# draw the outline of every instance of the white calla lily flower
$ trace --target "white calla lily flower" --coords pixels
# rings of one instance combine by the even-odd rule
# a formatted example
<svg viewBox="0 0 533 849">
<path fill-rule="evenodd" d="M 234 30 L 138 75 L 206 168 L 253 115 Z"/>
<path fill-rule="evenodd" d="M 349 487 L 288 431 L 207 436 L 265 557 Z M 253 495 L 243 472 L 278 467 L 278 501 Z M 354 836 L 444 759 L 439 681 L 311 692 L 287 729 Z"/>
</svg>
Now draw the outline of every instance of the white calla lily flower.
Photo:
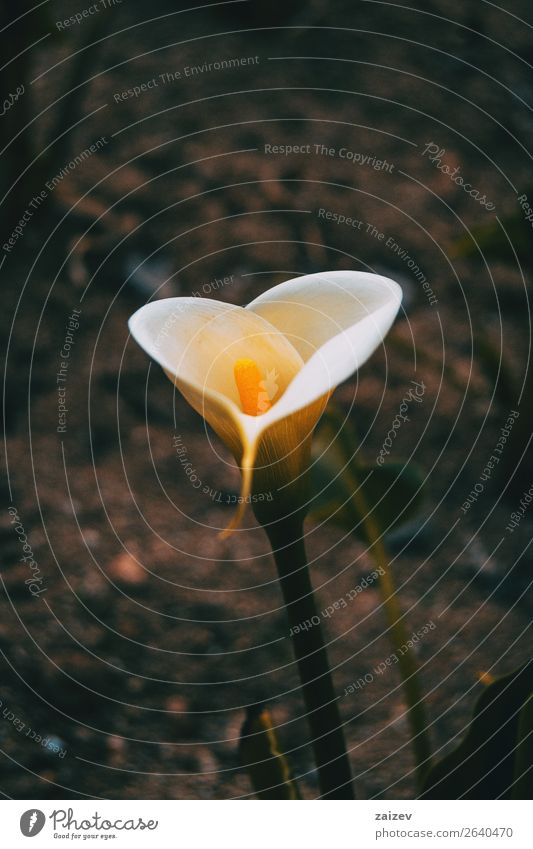
<svg viewBox="0 0 533 849">
<path fill-rule="evenodd" d="M 310 494 L 305 492 L 305 473 L 309 464 L 311 435 L 334 388 L 354 373 L 380 344 L 393 322 L 401 302 L 400 286 L 388 278 L 365 272 L 333 271 L 302 276 L 273 287 L 244 308 L 195 297 L 172 298 L 150 302 L 130 317 L 129 328 L 136 341 L 161 367 L 197 412 L 201 414 L 230 449 L 243 472 L 241 505 L 229 528 L 236 527 L 252 492 L 257 516 L 261 499 L 272 492 L 278 513 L 265 517 L 270 521 L 279 516 L 279 510 L 300 510 Z"/>
</svg>

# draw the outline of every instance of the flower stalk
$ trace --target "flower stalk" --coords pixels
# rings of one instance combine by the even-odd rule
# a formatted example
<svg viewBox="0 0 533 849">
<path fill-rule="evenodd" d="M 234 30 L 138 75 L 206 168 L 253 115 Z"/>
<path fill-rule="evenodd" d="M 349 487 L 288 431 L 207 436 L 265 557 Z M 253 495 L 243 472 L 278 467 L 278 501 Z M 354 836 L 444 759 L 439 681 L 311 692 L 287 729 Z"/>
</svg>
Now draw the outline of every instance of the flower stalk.
<svg viewBox="0 0 533 849">
<path fill-rule="evenodd" d="M 304 630 L 301 625 L 318 617 L 305 551 L 302 520 L 295 515 L 264 526 L 271 543 L 289 623 L 293 648 L 297 662 L 315 759 L 317 765 L 321 797 L 325 799 L 354 799 L 352 778 L 337 701 L 320 623 Z"/>
</svg>

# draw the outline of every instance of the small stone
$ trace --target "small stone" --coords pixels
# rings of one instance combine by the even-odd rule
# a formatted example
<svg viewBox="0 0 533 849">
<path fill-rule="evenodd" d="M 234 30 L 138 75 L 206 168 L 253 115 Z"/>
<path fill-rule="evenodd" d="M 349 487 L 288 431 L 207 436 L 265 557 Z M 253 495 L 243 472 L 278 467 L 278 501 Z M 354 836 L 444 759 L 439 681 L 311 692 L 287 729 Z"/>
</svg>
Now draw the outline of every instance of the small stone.
<svg viewBox="0 0 533 849">
<path fill-rule="evenodd" d="M 174 695 L 165 700 L 165 709 L 170 712 L 178 714 L 187 714 L 189 707 L 187 699 L 182 696 L 178 695 Z"/>
<path fill-rule="evenodd" d="M 107 743 L 107 747 L 109 755 L 109 765 L 117 767 L 123 766 L 126 761 L 127 746 L 125 740 L 121 737 L 113 735 L 108 738 Z"/>
<path fill-rule="evenodd" d="M 111 561 L 108 572 L 110 577 L 125 584 L 138 586 L 145 582 L 147 578 L 146 570 L 143 567 L 134 557 L 127 552 L 122 552 Z"/>
<path fill-rule="evenodd" d="M 55 756 L 60 754 L 64 757 L 66 750 L 66 743 L 59 737 L 55 735 L 45 736 L 42 742 L 43 747 L 47 754 Z"/>
</svg>

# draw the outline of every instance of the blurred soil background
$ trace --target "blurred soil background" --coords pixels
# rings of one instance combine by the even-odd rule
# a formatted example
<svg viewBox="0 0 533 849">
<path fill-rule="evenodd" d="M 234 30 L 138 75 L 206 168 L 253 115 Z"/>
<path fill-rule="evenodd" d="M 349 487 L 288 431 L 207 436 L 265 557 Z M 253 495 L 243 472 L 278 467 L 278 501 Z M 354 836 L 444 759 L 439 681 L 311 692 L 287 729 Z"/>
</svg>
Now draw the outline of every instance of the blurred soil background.
<svg viewBox="0 0 533 849">
<path fill-rule="evenodd" d="M 7 475 L 2 486 L 2 613 L 0 617 L 0 790 L 12 798 L 235 798 L 252 793 L 238 761 L 237 743 L 246 705 L 266 700 L 307 799 L 318 793 L 281 597 L 265 536 L 248 514 L 246 528 L 222 543 L 216 535 L 233 512 L 228 497 L 238 492 L 239 474 L 230 455 L 127 334 L 127 317 L 150 298 L 195 293 L 241 305 L 288 277 L 328 269 L 366 269 L 388 274 L 404 287 L 404 309 L 383 348 L 335 397 L 360 434 L 359 456 L 373 463 L 413 379 L 426 388 L 394 442 L 389 461 L 404 460 L 422 469 L 426 502 L 422 516 L 388 541 L 409 633 L 435 622 L 417 650 L 436 752 L 448 752 L 464 731 L 487 672 L 503 675 L 528 657 L 531 507 L 512 534 L 506 528 L 533 476 L 529 451 L 532 387 L 526 380 L 530 341 L 531 230 L 517 197 L 532 190 L 530 142 L 533 125 L 531 6 L 515 0 L 503 10 L 491 3 L 438 0 L 409 7 L 387 2 L 241 2 L 185 11 L 187 4 L 122 0 L 65 28 L 56 23 L 84 8 L 81 3 L 52 2 L 10 24 L 28 6 L 4 4 L 4 57 L 35 44 L 3 73 L 4 98 L 23 82 L 25 91 L 3 116 L 6 144 L 1 164 L 3 246 L 28 208 L 31 216 L 2 258 L 2 331 L 9 343 L 5 383 Z M 339 701 L 360 797 L 411 798 L 415 792 L 408 732 L 397 666 Z M 324 622 L 338 695 L 391 655 L 379 593 L 374 584 Z M 341 598 L 374 569 L 364 546 L 334 527 L 307 525 L 312 575 L 321 609 Z M 500 463 L 469 510 L 460 509 L 481 476 L 512 410 L 521 411 Z M 58 433 L 57 375 L 72 310 L 80 310 L 67 369 L 65 431 Z M 42 594 L 33 598 L 25 583 L 29 573 L 7 508 L 15 506 L 42 576 Z M 490 212 L 423 153 L 429 143 L 439 147 L 442 161 L 495 205 Z M 179 436 L 208 495 L 192 487 L 175 452 Z M 268 145 L 310 145 L 309 152 L 272 153 Z M 327 220 L 326 211 L 354 218 L 360 227 Z M 237 58 L 247 62 L 218 69 L 204 65 Z M 426 278 L 435 300 L 429 297 L 410 258 Z M 96 151 L 74 160 L 100 139 Z"/>
</svg>

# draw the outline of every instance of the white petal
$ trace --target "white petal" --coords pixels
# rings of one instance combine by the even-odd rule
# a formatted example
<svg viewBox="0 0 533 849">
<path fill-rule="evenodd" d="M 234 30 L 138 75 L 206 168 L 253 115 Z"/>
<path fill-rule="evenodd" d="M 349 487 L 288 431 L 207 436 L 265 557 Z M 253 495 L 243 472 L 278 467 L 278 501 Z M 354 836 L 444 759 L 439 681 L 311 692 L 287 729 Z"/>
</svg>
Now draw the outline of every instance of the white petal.
<svg viewBox="0 0 533 849">
<path fill-rule="evenodd" d="M 232 451 L 238 462 L 253 464 L 261 435 L 268 423 L 263 421 L 265 415 L 255 417 L 243 414 L 234 375 L 234 363 L 241 357 L 251 357 L 265 376 L 272 372 L 276 374 L 278 388 L 277 396 L 282 394 L 303 365 L 301 357 L 282 333 L 261 317 L 240 307 L 200 298 L 172 298 L 152 302 L 139 309 L 129 320 L 130 332 L 138 343 L 164 370 L 194 409 L 204 417 Z"/>
<path fill-rule="evenodd" d="M 307 275 L 289 280 L 270 289 L 250 303 L 246 308 L 261 316 L 284 333 L 299 351 L 305 361 L 330 339 L 386 306 L 390 306 L 395 315 L 401 301 L 402 294 L 399 285 L 388 278 L 365 272 L 331 271 Z M 382 340 L 380 335 L 374 347 Z"/>
<path fill-rule="evenodd" d="M 272 421 L 278 420 L 332 392 L 336 386 L 356 371 L 381 343 L 393 322 L 400 306 L 402 294 L 400 286 L 388 278 L 364 272 L 334 271 L 304 276 L 288 281 L 269 290 L 249 304 L 247 309 L 261 316 L 284 333 L 305 361 L 305 365 L 298 373 L 282 397 L 263 418 Z"/>
<path fill-rule="evenodd" d="M 302 366 L 301 358 L 282 333 L 261 317 L 242 308 L 219 302 L 197 298 L 171 298 L 149 303 L 136 312 L 129 321 L 130 332 L 148 354 L 159 363 L 171 378 L 176 380 L 179 388 L 189 387 L 210 398 L 235 407 L 235 413 L 241 414 L 239 394 L 234 377 L 234 364 L 240 358 L 249 357 L 255 360 L 260 370 L 265 376 L 272 372 L 276 373 L 279 398 Z"/>
</svg>

